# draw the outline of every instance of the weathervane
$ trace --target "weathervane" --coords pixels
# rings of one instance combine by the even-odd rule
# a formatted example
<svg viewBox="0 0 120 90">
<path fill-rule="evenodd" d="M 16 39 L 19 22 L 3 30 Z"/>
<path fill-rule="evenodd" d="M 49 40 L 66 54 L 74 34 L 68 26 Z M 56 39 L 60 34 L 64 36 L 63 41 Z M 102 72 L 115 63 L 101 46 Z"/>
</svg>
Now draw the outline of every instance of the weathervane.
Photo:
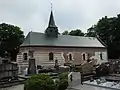
<svg viewBox="0 0 120 90">
<path fill-rule="evenodd" d="M 51 4 L 51 11 L 53 7 L 52 1 Z"/>
<path fill-rule="evenodd" d="M 53 7 L 53 5 L 52 0 L 48 0 L 51 5 L 51 11 Z"/>
</svg>

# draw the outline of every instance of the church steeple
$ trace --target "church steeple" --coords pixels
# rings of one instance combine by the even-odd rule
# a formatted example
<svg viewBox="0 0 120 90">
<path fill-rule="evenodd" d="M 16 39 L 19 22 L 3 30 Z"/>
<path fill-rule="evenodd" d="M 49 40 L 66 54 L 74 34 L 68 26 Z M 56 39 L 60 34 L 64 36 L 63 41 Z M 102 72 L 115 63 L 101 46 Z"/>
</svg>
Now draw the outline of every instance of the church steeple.
<svg viewBox="0 0 120 90">
<path fill-rule="evenodd" d="M 58 28 L 55 24 L 54 18 L 52 10 L 51 11 L 50 18 L 49 19 L 49 23 L 47 29 L 45 31 L 46 36 L 51 37 L 56 37 L 57 39 L 58 35 Z"/>
<path fill-rule="evenodd" d="M 51 9 L 50 20 L 49 18 L 49 23 L 48 27 L 56 27 L 53 14 L 52 10 Z"/>
</svg>

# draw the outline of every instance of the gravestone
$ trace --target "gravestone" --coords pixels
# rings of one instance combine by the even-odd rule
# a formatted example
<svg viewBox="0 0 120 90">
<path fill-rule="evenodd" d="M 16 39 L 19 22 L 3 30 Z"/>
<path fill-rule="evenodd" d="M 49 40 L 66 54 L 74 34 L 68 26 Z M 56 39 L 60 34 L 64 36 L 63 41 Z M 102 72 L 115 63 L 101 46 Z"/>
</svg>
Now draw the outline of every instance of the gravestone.
<svg viewBox="0 0 120 90">
<path fill-rule="evenodd" d="M 33 51 L 30 51 L 30 56 L 28 69 L 28 75 L 35 74 L 36 74 L 36 69 L 35 62 L 35 58 L 33 58 Z"/>
<path fill-rule="evenodd" d="M 80 72 L 71 72 L 68 76 L 68 81 L 70 86 L 76 86 L 81 84 L 81 77 Z"/>
<path fill-rule="evenodd" d="M 28 71 L 28 75 L 35 74 L 36 74 L 36 69 L 35 62 L 35 58 L 30 58 L 29 61 Z"/>
<path fill-rule="evenodd" d="M 10 62 L 10 59 L 8 55 L 9 55 L 6 51 L 5 55 L 4 59 L 3 57 L 1 64 L 0 62 L 0 79 L 2 82 L 5 81 L 11 80 L 18 79 L 18 65 L 15 63 Z"/>
<path fill-rule="evenodd" d="M 59 70 L 58 60 L 56 58 L 55 63 L 54 69 L 55 67 L 57 71 L 58 70 Z"/>
</svg>

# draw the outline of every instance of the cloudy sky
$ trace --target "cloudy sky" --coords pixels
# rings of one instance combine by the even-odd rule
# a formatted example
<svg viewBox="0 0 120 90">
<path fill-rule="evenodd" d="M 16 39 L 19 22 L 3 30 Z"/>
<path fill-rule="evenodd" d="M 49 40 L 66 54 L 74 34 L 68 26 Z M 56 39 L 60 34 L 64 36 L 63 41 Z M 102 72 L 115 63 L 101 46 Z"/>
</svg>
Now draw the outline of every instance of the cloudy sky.
<svg viewBox="0 0 120 90">
<path fill-rule="evenodd" d="M 65 30 L 77 29 L 78 28 L 82 30 L 83 32 L 87 32 L 85 31 L 94 24 L 96 24 L 99 19 L 104 16 L 109 16 L 107 17 L 115 16 L 120 13 L 120 0 L 0 0 L 0 23 L 4 23 L 3 22 L 16 25 L 20 27 L 23 30 L 25 35 L 30 31 L 42 32 L 46 29 L 51 8 L 50 9 L 51 5 L 50 2 L 54 3 L 53 4 L 53 10 L 56 23 L 56 24 L 59 28 L 59 31 L 62 32 Z"/>
</svg>

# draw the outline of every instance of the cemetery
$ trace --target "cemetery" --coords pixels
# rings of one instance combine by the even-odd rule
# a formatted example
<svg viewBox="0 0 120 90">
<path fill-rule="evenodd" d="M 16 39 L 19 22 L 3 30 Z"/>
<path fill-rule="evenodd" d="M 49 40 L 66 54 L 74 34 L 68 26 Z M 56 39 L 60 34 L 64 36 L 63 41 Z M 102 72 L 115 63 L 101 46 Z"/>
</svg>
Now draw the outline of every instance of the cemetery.
<svg viewBox="0 0 120 90">
<path fill-rule="evenodd" d="M 28 31 L 24 37 L 24 33 L 20 27 L 4 23 L 0 24 L 0 90 L 9 87 L 18 85 L 22 85 L 22 90 L 72 90 L 73 87 L 79 87 L 77 90 L 81 89 L 82 87 L 86 88 L 85 85 L 102 88 L 106 90 L 112 89 L 115 90 L 120 90 L 120 58 L 119 54 L 120 52 L 119 48 L 120 40 L 119 34 L 120 24 L 119 26 L 120 14 L 115 17 L 109 18 L 106 16 L 99 20 L 97 24 L 95 24 L 85 32 L 82 32 L 81 29 L 77 29 L 69 31 L 69 30 L 62 33 L 59 29 L 71 28 L 73 27 L 63 27 L 63 26 L 59 28 L 56 23 L 52 7 L 53 7 L 51 2 L 51 8 L 47 27 L 43 29 L 38 28 L 39 31 Z M 71 17 L 67 16 L 67 17 L 62 16 L 61 20 L 66 20 L 64 21 L 60 22 L 65 25 L 63 22 L 67 21 L 68 25 L 77 24 L 73 17 L 73 21 L 70 21 Z M 31 21 L 31 24 L 28 23 L 27 18 L 25 18 L 25 21 L 18 17 L 19 15 L 14 15 L 21 19 L 22 23 L 25 22 L 23 26 L 28 24 L 30 29 L 35 29 L 29 26 L 35 21 Z M 30 16 L 35 18 L 31 20 L 37 20 L 36 14 Z M 58 16 L 58 20 L 60 12 L 55 13 Z M 46 22 L 46 19 L 42 18 L 40 21 L 42 20 Z M 24 11 L 23 6 L 22 10 L 17 10 L 20 11 Z M 82 21 L 82 22 L 87 20 L 89 17 Z M 86 16 L 82 14 L 78 16 Z M 68 12 L 64 13 L 63 12 L 64 16 Z M 76 17 L 80 22 L 79 17 Z M 77 15 L 76 11 L 74 15 Z M 44 16 L 42 13 L 40 16 Z M 110 61 L 109 58 L 113 58 Z M 12 11 L 16 11 L 17 7 L 16 10 L 10 10 Z M 15 18 L 14 16 L 10 19 Z M 32 6 L 37 6 L 36 4 Z M 79 6 L 78 4 L 74 6 Z M 17 24 L 21 26 L 18 22 Z M 26 27 L 22 29 L 27 29 Z M 96 90 L 92 88 L 91 90 Z M 44 9 L 44 13 L 46 13 Z M 68 13 L 70 15 L 72 13 Z M 28 15 L 24 15 L 28 17 Z M 88 88 L 84 90 L 88 90 Z M 88 14 L 84 13 L 89 15 L 89 11 Z M 42 23 L 39 24 L 42 25 Z"/>
<path fill-rule="evenodd" d="M 18 67 L 17 63 L 12 63 L 10 60 L 8 53 L 6 51 L 6 54 L 4 58 L 1 58 L 0 67 L 0 88 L 8 87 L 12 85 L 15 85 L 23 83 L 24 79 L 19 78 L 18 75 Z"/>
<path fill-rule="evenodd" d="M 118 90 L 120 89 L 120 74 L 118 73 L 120 73 L 119 69 L 120 71 L 119 65 L 120 61 L 119 60 L 115 60 L 113 61 L 111 63 L 111 61 L 107 63 L 103 64 L 96 69 L 96 75 L 89 80 L 83 82 L 83 84 L 90 85 L 98 87 L 106 88 Z"/>
</svg>

